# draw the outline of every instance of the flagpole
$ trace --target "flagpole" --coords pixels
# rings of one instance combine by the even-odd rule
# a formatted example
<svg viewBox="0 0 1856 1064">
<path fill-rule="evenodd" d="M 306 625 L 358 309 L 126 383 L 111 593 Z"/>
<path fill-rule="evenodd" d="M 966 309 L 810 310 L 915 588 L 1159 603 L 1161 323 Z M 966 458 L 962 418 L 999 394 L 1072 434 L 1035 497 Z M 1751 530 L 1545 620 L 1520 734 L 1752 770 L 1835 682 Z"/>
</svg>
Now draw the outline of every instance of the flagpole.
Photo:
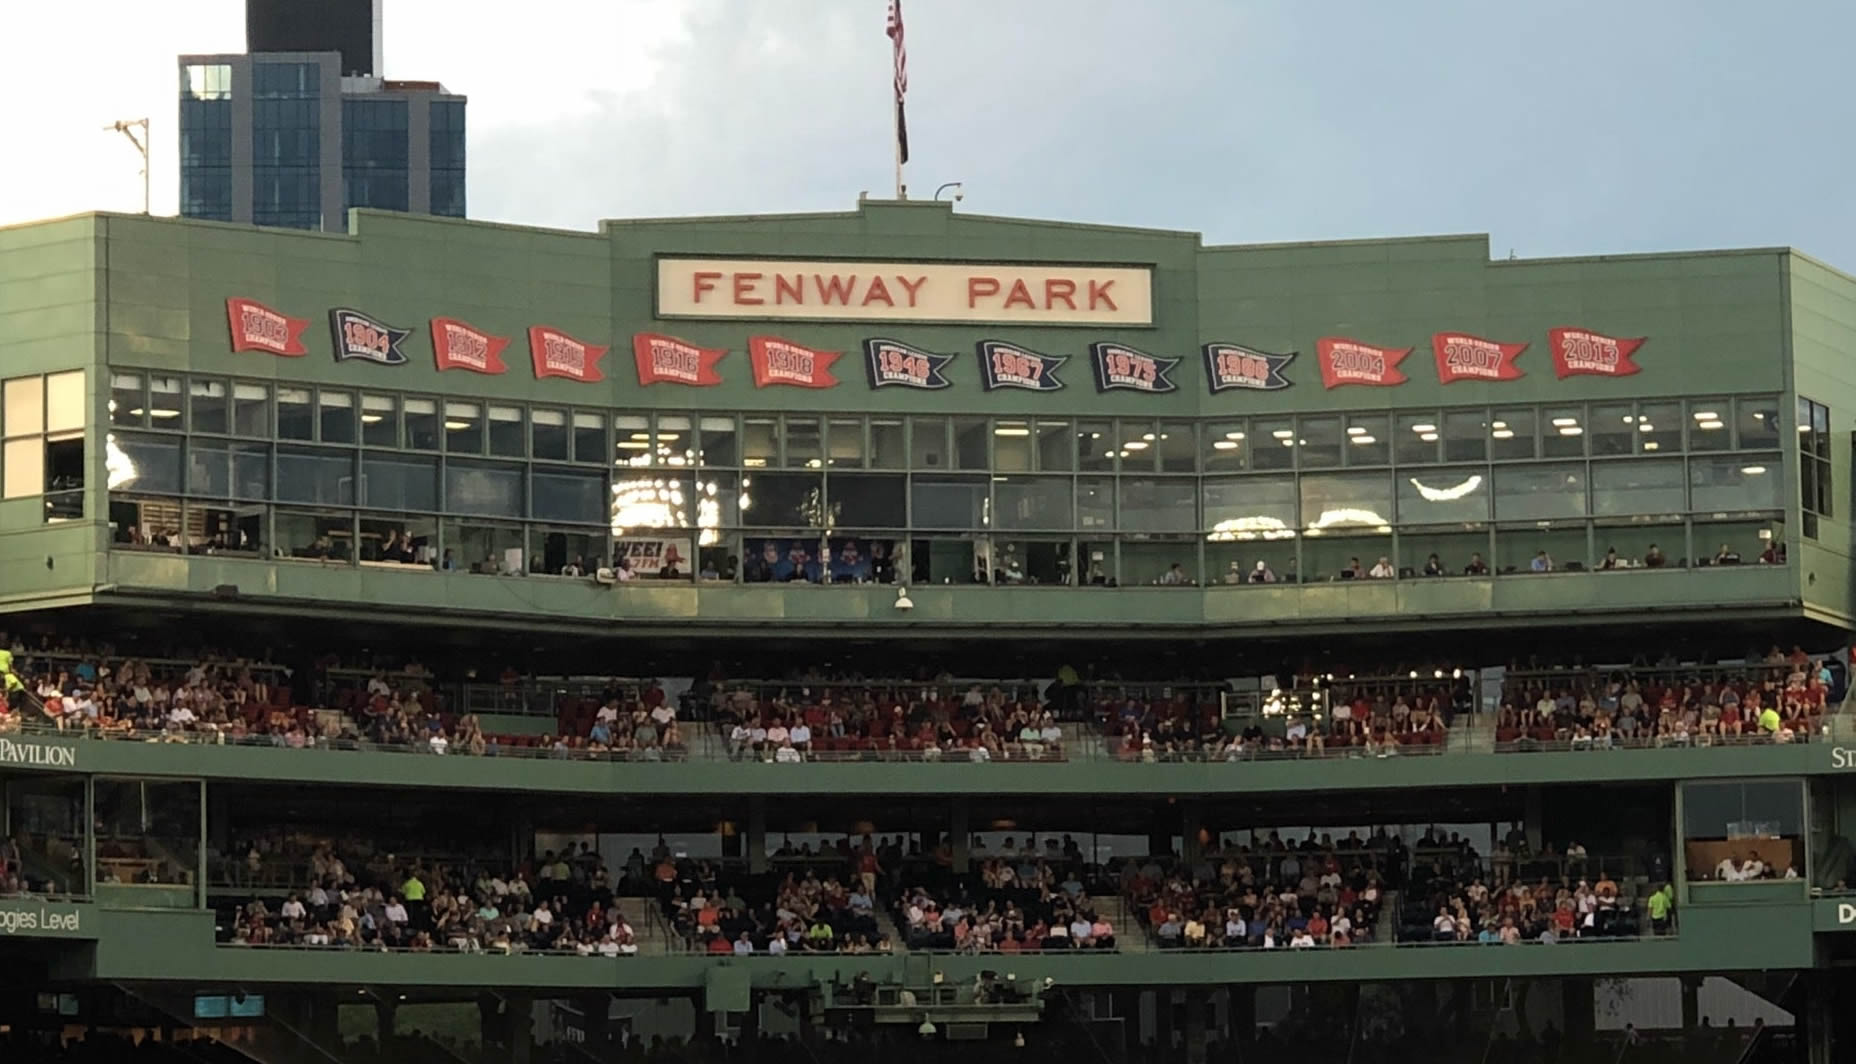
<svg viewBox="0 0 1856 1064">
<path fill-rule="evenodd" d="M 904 182 L 904 163 L 902 153 L 902 104 L 899 99 L 892 104 L 893 147 L 895 167 L 895 198 L 899 201 L 908 199 Z"/>
</svg>

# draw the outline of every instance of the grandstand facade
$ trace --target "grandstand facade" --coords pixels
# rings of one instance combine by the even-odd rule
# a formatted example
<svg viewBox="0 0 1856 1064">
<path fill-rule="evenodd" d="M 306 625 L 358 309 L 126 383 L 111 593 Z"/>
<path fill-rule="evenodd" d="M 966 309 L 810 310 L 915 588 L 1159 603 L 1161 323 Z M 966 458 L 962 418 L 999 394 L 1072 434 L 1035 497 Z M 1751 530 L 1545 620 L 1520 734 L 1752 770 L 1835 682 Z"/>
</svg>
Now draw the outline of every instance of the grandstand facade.
<svg viewBox="0 0 1856 1064">
<path fill-rule="evenodd" d="M 8 1060 L 110 1058 L 130 1038 L 149 1059 L 609 1059 L 653 1053 L 807 1059 L 962 1051 L 1136 1060 L 1831 1060 L 1851 1044 L 1856 895 L 1849 892 L 1856 742 L 1848 723 L 1855 280 L 1788 249 L 1491 262 L 1484 236 L 1215 247 L 1190 234 L 968 216 L 943 203 L 863 203 L 847 214 L 607 222 L 590 235 L 357 211 L 343 235 L 98 214 L 0 230 L 0 655 L 11 707 L 1 719 L 0 1020 Z"/>
</svg>

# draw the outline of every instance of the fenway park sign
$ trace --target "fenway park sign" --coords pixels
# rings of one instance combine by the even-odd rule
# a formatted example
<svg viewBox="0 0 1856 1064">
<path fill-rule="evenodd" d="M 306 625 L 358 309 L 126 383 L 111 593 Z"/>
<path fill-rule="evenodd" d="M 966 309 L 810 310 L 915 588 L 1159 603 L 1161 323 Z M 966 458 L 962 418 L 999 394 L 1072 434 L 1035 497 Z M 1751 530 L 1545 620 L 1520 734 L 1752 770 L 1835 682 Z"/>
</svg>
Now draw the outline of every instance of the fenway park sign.
<svg viewBox="0 0 1856 1064">
<path fill-rule="evenodd" d="M 1146 267 L 721 259 L 667 257 L 658 259 L 656 312 L 660 318 L 709 318 L 1008 323 L 1051 325 L 1152 325 L 1152 270 Z"/>
</svg>

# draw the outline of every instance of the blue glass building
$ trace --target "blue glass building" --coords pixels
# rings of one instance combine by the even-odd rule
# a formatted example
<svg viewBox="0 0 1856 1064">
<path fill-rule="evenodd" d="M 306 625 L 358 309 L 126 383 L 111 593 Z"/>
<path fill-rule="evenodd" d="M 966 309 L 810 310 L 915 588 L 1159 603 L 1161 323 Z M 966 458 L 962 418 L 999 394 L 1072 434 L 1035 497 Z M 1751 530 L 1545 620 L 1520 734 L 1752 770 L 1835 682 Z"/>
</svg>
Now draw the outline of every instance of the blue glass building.
<svg viewBox="0 0 1856 1064">
<path fill-rule="evenodd" d="M 370 75 L 342 75 L 342 55 L 336 52 L 266 53 L 180 57 L 180 212 L 182 216 L 304 229 L 345 230 L 347 208 L 362 207 L 464 217 L 466 202 L 466 100 L 435 82 L 393 81 Z"/>
</svg>

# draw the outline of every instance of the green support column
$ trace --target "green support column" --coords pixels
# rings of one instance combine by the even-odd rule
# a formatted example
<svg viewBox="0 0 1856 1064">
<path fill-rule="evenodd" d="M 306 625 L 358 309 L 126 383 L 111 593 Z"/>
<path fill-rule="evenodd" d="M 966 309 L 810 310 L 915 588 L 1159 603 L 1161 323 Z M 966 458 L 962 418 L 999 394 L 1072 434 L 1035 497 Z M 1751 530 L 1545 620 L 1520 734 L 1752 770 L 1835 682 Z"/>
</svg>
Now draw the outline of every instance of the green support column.
<svg viewBox="0 0 1856 1064">
<path fill-rule="evenodd" d="M 513 1064 L 529 1064 L 533 1054 L 533 1015 L 535 1003 L 533 998 L 525 995 L 510 995 L 505 998 L 506 1028 L 509 1035 L 509 1053 L 506 1059 Z"/>
<path fill-rule="evenodd" d="M 1203 855 L 1204 846 L 1199 837 L 1203 824 L 1203 812 L 1201 803 L 1194 801 L 1180 803 L 1182 848 L 1181 855 L 1188 868 L 1195 865 Z"/>
<path fill-rule="evenodd" d="M 953 871 L 959 875 L 971 871 L 971 838 L 969 801 L 965 796 L 951 799 L 950 822 L 950 841 Z"/>
<path fill-rule="evenodd" d="M 582 1016 L 586 1052 L 595 1061 L 609 1061 L 613 1056 L 610 1043 L 610 996 L 605 993 L 585 995 L 578 1003 Z"/>
<path fill-rule="evenodd" d="M 1539 786 L 1529 786 L 1525 792 L 1523 828 L 1529 848 L 1537 854 L 1543 846 L 1543 808 L 1541 792 Z"/>
<path fill-rule="evenodd" d="M 384 999 L 377 996 L 374 1002 L 376 1018 L 376 1041 L 384 1050 L 394 1038 L 397 1001 L 390 997 Z"/>
<path fill-rule="evenodd" d="M 766 800 L 764 796 L 757 795 L 749 797 L 745 842 L 750 873 L 757 874 L 765 873 L 770 868 L 766 842 L 767 831 L 766 822 Z"/>
<path fill-rule="evenodd" d="M 1691 1034 L 1697 1029 L 1699 1022 L 1699 1014 L 1698 995 L 1701 981 L 1699 977 L 1685 976 L 1680 979 L 1681 991 L 1681 1006 L 1682 1026 L 1685 1033 Z"/>
<path fill-rule="evenodd" d="M 1207 1036 L 1207 1014 L 1209 1007 L 1207 991 L 1201 987 L 1191 987 L 1184 991 L 1184 1048 L 1186 1064 L 1207 1064 L 1208 1057 Z"/>
<path fill-rule="evenodd" d="M 1256 1008 L 1256 986 L 1249 984 L 1230 984 L 1227 989 L 1229 997 L 1228 1022 L 1231 1040 L 1237 1049 L 1237 1059 L 1242 1061 L 1255 1040 Z"/>
</svg>

